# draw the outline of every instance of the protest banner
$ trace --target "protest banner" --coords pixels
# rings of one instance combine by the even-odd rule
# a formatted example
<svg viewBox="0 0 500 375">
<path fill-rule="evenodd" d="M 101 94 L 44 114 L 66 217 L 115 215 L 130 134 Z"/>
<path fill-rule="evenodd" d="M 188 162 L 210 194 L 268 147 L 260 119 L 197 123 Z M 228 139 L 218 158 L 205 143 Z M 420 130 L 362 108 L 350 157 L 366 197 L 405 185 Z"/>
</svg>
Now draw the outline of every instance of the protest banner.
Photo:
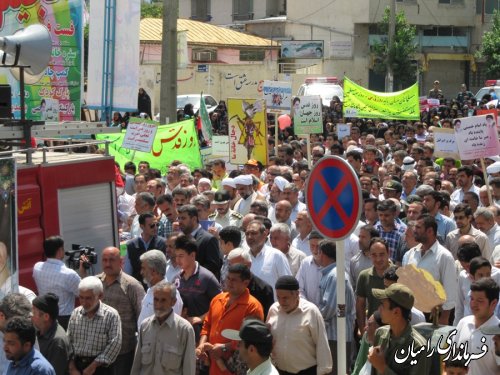
<svg viewBox="0 0 500 375">
<path fill-rule="evenodd" d="M 351 126 L 350 124 L 336 124 L 337 134 L 339 141 L 342 141 L 343 138 L 347 136 L 350 136 Z"/>
<path fill-rule="evenodd" d="M 460 159 L 459 153 L 457 145 L 455 136 L 455 132 L 453 129 L 441 128 L 435 128 L 433 132 L 434 140 L 434 156 L 443 158 L 450 157 L 456 159 Z"/>
<path fill-rule="evenodd" d="M 262 164 L 267 165 L 267 130 L 265 104 L 264 100 L 246 99 L 233 99 L 227 101 L 229 121 L 230 153 L 230 162 L 233 164 L 245 164 L 247 160 L 252 159 L 259 160 Z"/>
<path fill-rule="evenodd" d="M 492 114 L 454 119 L 454 129 L 459 152 L 461 160 L 470 160 L 500 155 L 500 145 L 498 138 L 495 119 Z"/>
<path fill-rule="evenodd" d="M 27 1 L 0 1 L 0 37 L 10 36 L 23 29 L 36 24 L 43 24 L 50 33 L 52 48 L 49 64 L 38 81 L 27 75 L 25 77 L 25 102 L 26 118 L 34 120 L 61 121 L 71 121 L 80 120 L 82 92 L 83 52 L 83 0 L 50 1 L 44 0 L 31 0 Z M 2 69 L 0 76 L 0 81 L 11 86 L 12 94 L 12 113 L 15 118 L 20 118 L 20 86 L 17 67 L 12 69 Z M 7 58 L 6 63 L 12 63 L 13 59 Z"/>
<path fill-rule="evenodd" d="M 322 101 L 319 95 L 307 96 L 295 97 L 293 100 L 292 114 L 295 134 L 315 134 L 323 132 L 322 105 Z"/>
<path fill-rule="evenodd" d="M 498 110 L 496 109 L 477 109 L 476 112 L 477 115 L 486 115 L 490 114 L 494 116 L 494 120 L 498 129 L 500 129 L 500 125 L 498 122 Z"/>
<path fill-rule="evenodd" d="M 158 126 L 151 152 L 135 151 L 122 147 L 125 133 L 113 134 L 102 134 L 95 136 L 99 140 L 108 140 L 112 143 L 109 146 L 109 151 L 122 168 L 125 163 L 132 160 L 133 156 L 139 160 L 149 161 L 151 168 L 159 169 L 163 175 L 166 173 L 168 165 L 174 160 L 179 160 L 193 169 L 202 167 L 198 138 L 193 118 L 182 122 L 166 125 L 162 125 Z"/>
<path fill-rule="evenodd" d="M 398 92 L 386 93 L 377 92 L 366 89 L 345 77 L 344 80 L 344 92 L 343 111 L 344 117 L 355 118 L 376 118 L 406 120 L 420 120 L 420 113 L 418 87 L 417 83 L 406 89 Z"/>
<path fill-rule="evenodd" d="M 144 120 L 140 118 L 131 118 L 128 125 L 122 145 L 123 148 L 127 148 L 133 150 L 145 152 L 150 152 L 155 138 L 158 127 L 158 125 L 156 122 L 149 120 Z"/>
<path fill-rule="evenodd" d="M 269 112 L 281 114 L 289 114 L 291 108 L 292 90 L 292 86 L 291 82 L 279 81 L 275 81 L 265 80 L 263 84 L 263 97 L 266 103 L 266 107 Z"/>
</svg>

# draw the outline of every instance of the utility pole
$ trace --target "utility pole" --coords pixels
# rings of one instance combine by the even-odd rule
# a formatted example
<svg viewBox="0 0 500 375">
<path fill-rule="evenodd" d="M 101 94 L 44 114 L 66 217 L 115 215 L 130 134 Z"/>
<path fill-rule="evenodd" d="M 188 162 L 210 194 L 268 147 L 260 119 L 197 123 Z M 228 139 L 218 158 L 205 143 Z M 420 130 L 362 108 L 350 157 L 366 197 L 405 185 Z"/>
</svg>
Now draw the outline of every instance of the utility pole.
<svg viewBox="0 0 500 375">
<path fill-rule="evenodd" d="M 163 13 L 162 52 L 160 94 L 160 124 L 176 122 L 177 118 L 176 100 L 177 94 L 177 30 L 178 8 L 179 10 L 178 0 L 163 0 Z"/>
<path fill-rule="evenodd" d="M 396 0 L 390 0 L 390 14 L 389 21 L 388 44 L 388 51 L 391 51 L 393 46 L 395 34 L 396 22 L 395 7 L 396 9 Z M 385 81 L 386 92 L 393 92 L 394 79 L 392 65 L 391 67 L 391 62 L 387 58 L 387 70 L 386 74 Z"/>
</svg>

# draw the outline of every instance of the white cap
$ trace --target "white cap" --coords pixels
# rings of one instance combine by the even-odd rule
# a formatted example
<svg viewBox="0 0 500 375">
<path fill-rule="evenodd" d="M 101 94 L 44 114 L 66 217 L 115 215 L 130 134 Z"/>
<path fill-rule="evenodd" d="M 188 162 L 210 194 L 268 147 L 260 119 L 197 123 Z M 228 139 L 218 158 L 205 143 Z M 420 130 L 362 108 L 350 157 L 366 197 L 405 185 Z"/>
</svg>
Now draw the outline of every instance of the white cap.
<svg viewBox="0 0 500 375">
<path fill-rule="evenodd" d="M 487 167 L 487 169 L 486 169 L 488 174 L 499 173 L 500 173 L 500 161 L 496 161 L 496 162 Z"/>
<path fill-rule="evenodd" d="M 224 178 L 221 183 L 221 186 L 229 186 L 235 189 L 236 189 L 236 185 L 233 178 Z"/>
<path fill-rule="evenodd" d="M 406 156 L 403 161 L 402 168 L 405 171 L 409 171 L 414 169 L 415 167 L 415 161 L 412 157 L 408 156 Z"/>
<path fill-rule="evenodd" d="M 234 183 L 237 185 L 244 185 L 248 186 L 253 184 L 253 180 L 251 175 L 240 175 L 234 178 Z"/>
<path fill-rule="evenodd" d="M 198 181 L 198 186 L 201 183 L 205 183 L 210 185 L 211 188 L 212 186 L 212 182 L 207 178 L 200 178 L 199 183 Z"/>
<path fill-rule="evenodd" d="M 274 180 L 274 184 L 279 188 L 279 190 L 283 192 L 285 187 L 289 182 L 289 181 L 284 178 L 280 176 L 276 176 Z"/>
</svg>

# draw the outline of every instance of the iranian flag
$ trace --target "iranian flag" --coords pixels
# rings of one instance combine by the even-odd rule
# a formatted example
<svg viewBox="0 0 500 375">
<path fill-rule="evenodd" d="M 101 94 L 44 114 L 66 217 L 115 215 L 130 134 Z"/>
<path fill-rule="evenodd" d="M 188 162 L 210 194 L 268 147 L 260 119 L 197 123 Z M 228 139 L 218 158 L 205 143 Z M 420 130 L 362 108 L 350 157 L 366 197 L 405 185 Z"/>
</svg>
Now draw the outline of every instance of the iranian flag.
<svg viewBox="0 0 500 375">
<path fill-rule="evenodd" d="M 212 126 L 211 122 L 206 106 L 203 96 L 201 93 L 200 101 L 200 105 L 198 117 L 197 122 L 197 127 L 202 133 L 203 138 L 207 144 L 207 145 L 211 145 L 212 137 Z"/>
</svg>

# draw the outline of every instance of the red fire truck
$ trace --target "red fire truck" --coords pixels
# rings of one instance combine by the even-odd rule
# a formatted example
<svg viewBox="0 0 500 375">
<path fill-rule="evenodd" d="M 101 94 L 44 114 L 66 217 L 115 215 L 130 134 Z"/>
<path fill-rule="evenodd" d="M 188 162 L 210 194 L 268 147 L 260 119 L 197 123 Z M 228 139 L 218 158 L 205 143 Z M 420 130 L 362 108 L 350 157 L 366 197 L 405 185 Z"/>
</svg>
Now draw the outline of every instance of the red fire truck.
<svg viewBox="0 0 500 375">
<path fill-rule="evenodd" d="M 17 167 L 17 224 L 19 284 L 31 289 L 36 289 L 32 276 L 32 268 L 36 262 L 43 260 L 43 239 L 52 235 L 62 235 L 65 241 L 65 249 L 70 250 L 72 244 L 94 247 L 98 253 L 106 246 L 119 245 L 118 229 L 116 213 L 115 176 L 114 158 L 106 154 L 78 153 L 72 151 L 82 144 L 50 147 L 35 151 L 25 150 L 13 153 Z M 47 137 L 58 135 L 81 133 L 85 134 L 107 132 L 112 132 L 102 124 L 90 124 L 77 126 L 73 125 L 33 126 L 31 134 L 35 137 Z M 100 270 L 100 255 L 97 262 L 96 271 Z"/>
</svg>

